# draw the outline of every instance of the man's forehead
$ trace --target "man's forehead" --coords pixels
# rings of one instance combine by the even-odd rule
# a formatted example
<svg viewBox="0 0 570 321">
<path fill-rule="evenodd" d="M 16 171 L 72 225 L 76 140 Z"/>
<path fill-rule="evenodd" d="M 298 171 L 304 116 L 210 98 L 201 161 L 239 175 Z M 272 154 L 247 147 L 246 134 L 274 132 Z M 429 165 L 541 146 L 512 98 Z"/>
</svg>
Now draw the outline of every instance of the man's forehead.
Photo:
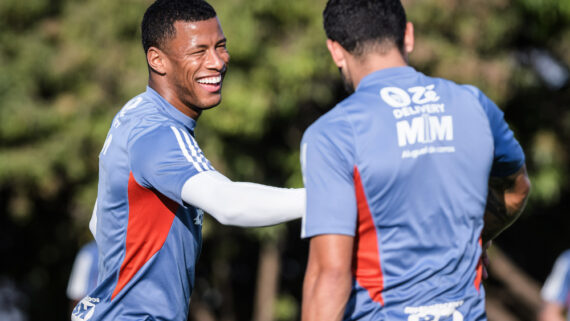
<svg viewBox="0 0 570 321">
<path fill-rule="evenodd" d="M 209 19 L 200 21 L 176 21 L 174 25 L 176 32 L 176 36 L 180 35 L 185 37 L 189 36 L 192 37 L 205 38 L 209 38 L 213 37 L 215 38 L 224 37 L 224 35 L 221 26 L 217 17 L 214 17 Z"/>
</svg>

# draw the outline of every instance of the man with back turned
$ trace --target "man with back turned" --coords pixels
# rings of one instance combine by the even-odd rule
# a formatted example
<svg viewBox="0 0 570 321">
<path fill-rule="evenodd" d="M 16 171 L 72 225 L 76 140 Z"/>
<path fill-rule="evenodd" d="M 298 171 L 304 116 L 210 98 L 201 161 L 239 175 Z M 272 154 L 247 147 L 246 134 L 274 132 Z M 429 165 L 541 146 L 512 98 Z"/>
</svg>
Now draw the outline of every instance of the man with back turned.
<svg viewBox="0 0 570 321">
<path fill-rule="evenodd" d="M 331 320 L 438 320 L 461 321 L 486 320 L 481 257 L 482 245 L 495 237 L 515 220 L 522 211 L 530 188 L 523 151 L 504 120 L 502 111 L 477 88 L 427 76 L 407 65 L 407 56 L 414 47 L 413 25 L 407 21 L 400 0 L 329 0 L 323 13 L 328 49 L 348 89 L 353 93 L 308 128 L 301 144 L 303 174 L 307 196 L 307 210 L 303 222 L 302 236 L 310 239 L 309 259 L 304 282 L 302 316 L 303 321 Z"/>
</svg>

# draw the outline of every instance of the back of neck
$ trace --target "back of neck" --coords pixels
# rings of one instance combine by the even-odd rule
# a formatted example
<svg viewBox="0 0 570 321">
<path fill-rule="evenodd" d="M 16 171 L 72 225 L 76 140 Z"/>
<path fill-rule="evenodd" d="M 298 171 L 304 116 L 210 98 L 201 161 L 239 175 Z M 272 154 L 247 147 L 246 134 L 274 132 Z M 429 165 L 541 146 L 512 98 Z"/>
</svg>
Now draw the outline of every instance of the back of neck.
<svg viewBox="0 0 570 321">
<path fill-rule="evenodd" d="M 407 66 L 407 60 L 397 48 L 391 48 L 388 52 L 384 53 L 373 52 L 365 54 L 359 58 L 353 57 L 349 63 L 351 64 L 350 69 L 351 76 L 354 83 L 354 88 L 358 87 L 361 80 L 367 75 L 380 70 L 389 68 Z"/>
</svg>

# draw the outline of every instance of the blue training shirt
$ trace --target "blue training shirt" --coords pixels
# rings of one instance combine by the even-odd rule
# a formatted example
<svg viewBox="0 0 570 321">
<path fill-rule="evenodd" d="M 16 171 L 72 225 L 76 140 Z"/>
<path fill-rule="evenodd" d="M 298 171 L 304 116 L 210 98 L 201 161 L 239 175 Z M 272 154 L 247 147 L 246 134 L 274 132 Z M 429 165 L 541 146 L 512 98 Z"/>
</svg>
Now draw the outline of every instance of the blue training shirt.
<svg viewBox="0 0 570 321">
<path fill-rule="evenodd" d="M 475 87 L 458 85 L 450 81 L 428 77 L 407 66 L 380 70 L 364 77 L 355 92 L 311 125 L 304 135 L 301 148 L 303 174 L 307 193 L 307 213 L 303 220 L 302 237 L 310 237 L 323 234 L 340 234 L 354 236 L 355 248 L 353 255 L 353 287 L 343 320 L 485 320 L 484 291 L 481 285 L 481 236 L 489 176 L 506 176 L 514 173 L 524 165 L 523 151 L 504 120 L 502 111 Z"/>
<path fill-rule="evenodd" d="M 130 100 L 114 118 L 99 158 L 99 186 L 95 212 L 96 224 L 95 237 L 100 253 L 98 286 L 76 306 L 72 314 L 72 320 L 90 321 L 103 320 L 186 320 L 194 279 L 195 264 L 200 252 L 202 239 L 201 232 L 203 212 L 183 202 L 181 198 L 182 187 L 189 178 L 201 172 L 214 170 L 201 151 L 194 138 L 195 121 L 179 111 L 150 87 L 147 91 Z"/>
</svg>

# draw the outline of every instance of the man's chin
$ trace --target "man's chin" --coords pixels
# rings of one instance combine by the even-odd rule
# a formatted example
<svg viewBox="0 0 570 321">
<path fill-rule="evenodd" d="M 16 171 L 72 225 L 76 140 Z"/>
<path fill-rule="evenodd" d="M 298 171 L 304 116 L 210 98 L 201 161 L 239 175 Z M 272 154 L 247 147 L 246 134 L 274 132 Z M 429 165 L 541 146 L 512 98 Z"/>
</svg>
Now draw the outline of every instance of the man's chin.
<svg viewBox="0 0 570 321">
<path fill-rule="evenodd" d="M 207 110 L 213 108 L 217 106 L 221 103 L 221 94 L 220 97 L 217 99 L 213 101 L 204 102 L 204 103 L 197 107 L 194 107 L 200 110 Z"/>
</svg>

